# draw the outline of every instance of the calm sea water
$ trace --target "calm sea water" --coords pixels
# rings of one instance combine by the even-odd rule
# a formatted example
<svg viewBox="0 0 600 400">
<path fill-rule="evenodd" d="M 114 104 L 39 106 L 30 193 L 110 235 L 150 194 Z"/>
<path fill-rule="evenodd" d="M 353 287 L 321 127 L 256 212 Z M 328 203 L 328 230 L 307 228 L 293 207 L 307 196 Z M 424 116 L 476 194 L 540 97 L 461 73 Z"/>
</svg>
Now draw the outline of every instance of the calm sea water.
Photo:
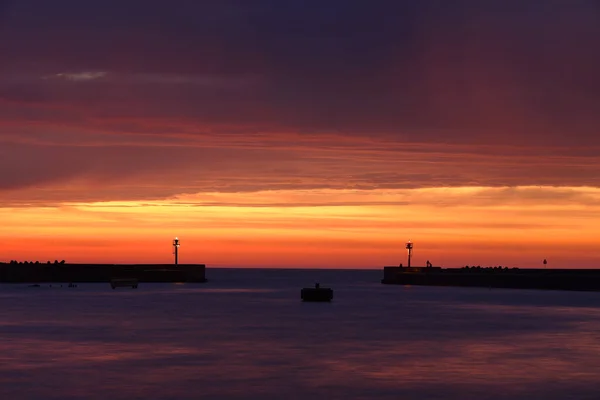
<svg viewBox="0 0 600 400">
<path fill-rule="evenodd" d="M 76 288 L 56 287 L 29 288 L 24 285 L 0 285 L 0 399 L 63 399 L 80 398 L 103 399 L 303 399 L 556 399 L 600 399 L 600 293 L 588 293 L 461 288 L 409 287 L 380 285 L 381 271 L 208 269 L 206 284 L 140 284 L 139 289 L 111 289 L 108 284 L 81 284 Z M 335 289 L 334 303 L 301 303 L 299 289 L 317 282 Z"/>
</svg>

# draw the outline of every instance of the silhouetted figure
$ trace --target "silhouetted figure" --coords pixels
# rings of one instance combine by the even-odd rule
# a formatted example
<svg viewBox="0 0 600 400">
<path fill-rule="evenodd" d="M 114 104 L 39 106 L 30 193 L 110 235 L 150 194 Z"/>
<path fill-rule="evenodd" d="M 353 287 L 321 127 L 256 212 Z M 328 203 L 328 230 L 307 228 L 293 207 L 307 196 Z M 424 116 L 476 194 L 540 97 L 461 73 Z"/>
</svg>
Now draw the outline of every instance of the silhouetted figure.
<svg viewBox="0 0 600 400">
<path fill-rule="evenodd" d="M 544 266 L 545 268 L 547 264 L 547 260 L 545 258 L 543 261 Z"/>
<path fill-rule="evenodd" d="M 318 283 L 316 283 L 315 286 L 316 289 L 319 289 L 320 288 L 320 284 Z"/>
</svg>

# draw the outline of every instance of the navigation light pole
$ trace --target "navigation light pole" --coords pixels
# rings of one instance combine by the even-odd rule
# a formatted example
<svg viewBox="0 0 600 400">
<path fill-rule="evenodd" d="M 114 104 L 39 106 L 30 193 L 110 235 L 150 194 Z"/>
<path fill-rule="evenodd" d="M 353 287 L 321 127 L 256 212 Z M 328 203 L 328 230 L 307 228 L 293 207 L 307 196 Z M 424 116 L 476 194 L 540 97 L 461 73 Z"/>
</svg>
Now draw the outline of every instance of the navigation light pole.
<svg viewBox="0 0 600 400">
<path fill-rule="evenodd" d="M 406 248 L 408 252 L 408 267 L 412 266 L 411 265 L 411 259 L 412 255 L 413 243 L 409 240 L 406 244 Z"/>
<path fill-rule="evenodd" d="M 173 241 L 174 252 L 175 260 L 175 265 L 178 265 L 178 249 L 180 246 L 179 239 L 176 237 Z"/>
</svg>

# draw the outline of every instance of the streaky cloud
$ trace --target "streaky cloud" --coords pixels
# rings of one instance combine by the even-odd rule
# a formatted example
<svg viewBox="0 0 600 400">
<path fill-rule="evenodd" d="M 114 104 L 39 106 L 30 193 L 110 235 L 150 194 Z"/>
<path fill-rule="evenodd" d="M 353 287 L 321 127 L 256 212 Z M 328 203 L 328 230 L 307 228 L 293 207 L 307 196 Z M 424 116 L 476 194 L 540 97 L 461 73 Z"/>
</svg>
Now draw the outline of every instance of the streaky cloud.
<svg viewBox="0 0 600 400">
<path fill-rule="evenodd" d="M 76 82 L 82 82 L 96 80 L 101 79 L 107 76 L 107 72 L 79 72 L 75 73 L 58 73 L 53 76 L 44 78 L 51 78 L 53 77 L 59 79 L 63 79 Z"/>
</svg>

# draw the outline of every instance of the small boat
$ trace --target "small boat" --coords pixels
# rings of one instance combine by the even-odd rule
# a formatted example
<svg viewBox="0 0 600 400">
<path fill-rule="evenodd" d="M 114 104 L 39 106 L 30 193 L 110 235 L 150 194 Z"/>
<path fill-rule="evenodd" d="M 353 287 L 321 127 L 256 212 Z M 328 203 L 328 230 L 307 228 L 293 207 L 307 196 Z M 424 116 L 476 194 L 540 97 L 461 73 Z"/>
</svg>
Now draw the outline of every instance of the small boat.
<svg viewBox="0 0 600 400">
<path fill-rule="evenodd" d="M 333 290 L 330 288 L 321 288 L 319 283 L 316 283 L 314 288 L 303 288 L 301 291 L 301 300 L 309 302 L 330 302 L 333 298 Z"/>
<path fill-rule="evenodd" d="M 138 280 L 136 279 L 112 279 L 111 281 L 111 285 L 112 289 L 114 289 L 118 287 L 130 287 L 133 289 L 137 289 L 138 285 Z"/>
</svg>

